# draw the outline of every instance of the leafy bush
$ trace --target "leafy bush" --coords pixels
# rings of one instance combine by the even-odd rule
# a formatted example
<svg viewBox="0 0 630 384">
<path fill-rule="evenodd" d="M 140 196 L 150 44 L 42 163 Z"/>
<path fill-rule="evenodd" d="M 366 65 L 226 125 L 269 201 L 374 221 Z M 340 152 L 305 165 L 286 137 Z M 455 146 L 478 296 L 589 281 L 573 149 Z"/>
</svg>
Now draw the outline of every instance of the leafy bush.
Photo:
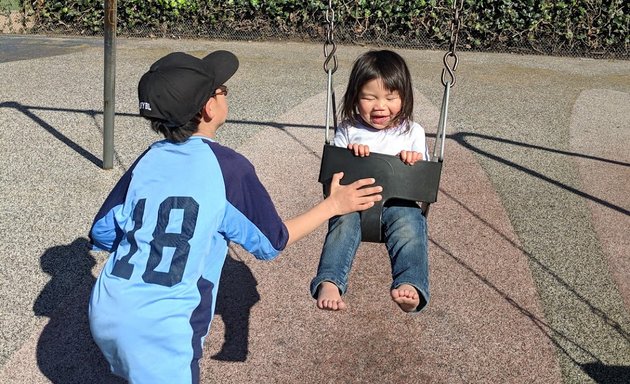
<svg viewBox="0 0 630 384">
<path fill-rule="evenodd" d="M 465 0 L 458 47 L 475 49 L 540 50 L 547 52 L 578 51 L 588 55 L 605 50 L 627 57 L 630 31 L 630 17 L 626 0 Z M 225 37 L 269 38 L 280 35 L 299 37 L 325 37 L 325 11 L 328 6 L 327 1 L 305 0 L 117 0 L 118 34 L 134 34 L 170 36 L 217 36 L 218 31 Z M 443 47 L 449 40 L 453 0 L 334 0 L 333 4 L 335 13 L 335 35 L 341 41 L 397 42 L 399 46 Z M 84 34 L 101 34 L 103 29 L 104 0 L 80 0 L 58 1 L 31 0 L 31 4 L 37 19 L 38 30 L 76 32 Z"/>
<path fill-rule="evenodd" d="M 497 45 L 510 46 L 513 42 L 526 43 L 535 48 L 575 49 L 591 51 L 609 47 L 624 49 L 627 53 L 630 17 L 627 4 L 624 0 L 544 0 L 540 1 L 530 0 L 477 0 L 467 2 L 466 25 L 468 42 L 474 47 L 493 46 Z"/>
</svg>

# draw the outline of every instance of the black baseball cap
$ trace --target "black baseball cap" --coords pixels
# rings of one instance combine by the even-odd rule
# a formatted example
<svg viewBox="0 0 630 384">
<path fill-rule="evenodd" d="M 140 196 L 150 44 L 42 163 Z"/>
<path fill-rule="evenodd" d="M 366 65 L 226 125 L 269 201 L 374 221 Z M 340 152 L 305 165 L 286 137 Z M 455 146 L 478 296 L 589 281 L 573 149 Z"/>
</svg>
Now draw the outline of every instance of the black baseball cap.
<svg viewBox="0 0 630 384">
<path fill-rule="evenodd" d="M 239 64 L 237 57 L 231 51 L 219 50 L 210 53 L 202 59 L 182 52 L 173 52 L 156 61 L 141 78 L 138 85 L 138 91 L 140 115 L 147 118 L 162 120 L 169 126 L 176 127 L 186 124 L 197 114 L 219 86 L 224 84 L 237 71 Z"/>
</svg>

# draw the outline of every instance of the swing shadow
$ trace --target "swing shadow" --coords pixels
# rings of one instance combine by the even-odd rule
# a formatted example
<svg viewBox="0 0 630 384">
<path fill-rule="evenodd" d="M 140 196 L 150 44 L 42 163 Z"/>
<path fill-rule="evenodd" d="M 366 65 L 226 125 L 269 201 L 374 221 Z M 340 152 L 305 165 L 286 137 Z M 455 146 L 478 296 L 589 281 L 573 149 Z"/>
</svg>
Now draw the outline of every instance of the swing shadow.
<svg viewBox="0 0 630 384">
<path fill-rule="evenodd" d="M 69 244 L 50 248 L 44 252 L 40 258 L 41 269 L 50 276 L 50 280 L 44 287 L 34 303 L 33 311 L 36 316 L 45 316 L 50 319 L 43 329 L 37 343 L 36 358 L 39 369 L 50 381 L 56 384 L 85 383 L 121 384 L 126 382 L 112 374 L 107 363 L 92 338 L 88 320 L 88 306 L 90 294 L 95 281 L 91 271 L 96 262 L 90 253 L 88 239 L 80 237 Z"/>
<path fill-rule="evenodd" d="M 620 383 L 630 383 L 630 366 L 621 366 L 607 365 L 593 353 L 572 339 L 567 335 L 556 329 L 519 304 L 485 277 L 476 271 L 463 260 L 455 255 L 443 245 L 437 243 L 434 239 L 430 239 L 431 243 L 463 268 L 505 300 L 509 304 L 530 320 L 554 345 L 557 349 L 563 352 L 574 364 L 578 366 L 597 383 L 605 384 Z M 530 261 L 534 263 L 580 301 L 585 304 L 594 315 L 600 318 L 602 322 L 614 330 L 621 337 L 630 343 L 630 333 L 624 330 L 620 324 L 611 318 L 602 310 L 591 303 L 588 299 L 581 295 L 548 266 L 543 263 L 512 240 L 449 193 L 441 189 L 441 193 L 465 210 L 472 216 L 490 229 L 502 239 L 524 254 Z M 561 341 L 568 343 L 594 360 L 594 362 L 581 363 L 574 358 Z"/>
<path fill-rule="evenodd" d="M 213 360 L 223 361 L 244 362 L 248 358 L 249 322 L 252 308 L 261 299 L 257 289 L 257 281 L 248 266 L 238 258 L 238 253 L 231 245 L 222 270 L 216 303 L 215 314 L 221 316 L 224 326 L 224 341 L 220 351 L 211 357 Z"/>
<path fill-rule="evenodd" d="M 98 111 L 90 109 L 81 109 L 59 108 L 25 105 L 12 101 L 0 103 L 0 108 L 11 108 L 23 114 L 41 127 L 62 143 L 84 158 L 100 168 L 103 166 L 103 161 L 99 158 L 65 135 L 57 129 L 35 114 L 35 111 L 44 111 L 86 115 L 94 119 L 99 115 L 103 115 L 103 111 Z M 115 116 L 120 117 L 136 117 L 140 118 L 139 114 L 121 113 L 116 113 Z M 102 128 L 95 124 L 96 128 L 102 131 Z"/>
<path fill-rule="evenodd" d="M 467 142 L 465 138 L 472 137 L 480 138 L 486 140 L 538 150 L 597 161 L 623 166 L 630 167 L 630 163 L 620 161 L 581 153 L 560 150 L 511 140 L 492 136 L 464 131 L 453 134 L 447 134 L 446 138 L 454 141 L 464 147 L 481 154 L 488 153 L 477 149 L 478 148 Z M 290 137 L 299 144 L 306 148 L 309 148 L 297 138 L 285 129 L 289 128 L 326 129 L 323 125 L 284 123 L 273 122 L 269 121 L 265 122 L 237 120 L 228 120 L 228 122 L 236 124 L 251 125 L 267 126 L 284 131 Z M 426 133 L 426 137 L 435 139 L 437 135 L 434 133 Z"/>
<path fill-rule="evenodd" d="M 84 158 L 102 169 L 103 161 L 99 158 L 65 135 L 57 129 L 35 114 L 35 111 L 44 111 L 86 115 L 94 119 L 99 115 L 103 115 L 103 111 L 99 110 L 46 107 L 40 106 L 26 105 L 13 101 L 0 102 L 0 109 L 7 108 L 13 109 L 23 114 L 41 127 L 62 143 Z M 268 126 L 279 129 L 289 126 L 308 128 L 322 128 L 318 126 L 306 125 L 289 125 L 272 122 L 242 121 L 243 120 L 227 120 L 226 123 L 262 126 Z M 115 117 L 135 117 L 141 119 L 143 118 L 138 114 L 126 113 L 115 113 Z M 98 130 L 102 128 L 97 125 Z M 299 142 L 295 137 L 292 138 Z"/>
<path fill-rule="evenodd" d="M 607 365 L 600 362 L 596 362 L 592 363 L 588 363 L 581 366 L 584 371 L 597 383 L 604 384 L 625 384 L 630 383 L 630 366 L 625 366 Z"/>
<path fill-rule="evenodd" d="M 626 167 L 630 167 L 630 163 L 579 153 L 559 150 L 476 133 L 466 132 L 460 132 L 453 134 L 447 134 L 446 138 L 454 141 L 464 148 L 495 161 L 545 181 L 553 185 L 630 217 L 629 210 L 575 188 L 548 177 L 543 174 L 483 150 L 472 144 L 467 140 L 472 137 L 542 151 L 568 156 L 582 158 Z M 49 124 L 34 114 L 32 110 L 40 110 L 86 114 L 92 118 L 103 113 L 102 111 L 61 108 L 51 108 L 25 105 L 15 102 L 0 102 L 0 108 L 13 108 L 27 116 L 63 143 L 97 166 L 102 167 L 102 160 L 97 157 L 66 136 Z M 292 124 L 269 122 L 234 120 L 228 120 L 229 123 L 246 125 L 267 126 L 281 130 L 308 152 L 309 154 L 321 159 L 321 154 L 313 150 L 285 129 L 289 127 L 316 129 L 325 129 L 324 125 Z M 117 113 L 116 116 L 139 117 L 137 114 Z M 427 137 L 435 139 L 436 134 L 427 134 Z"/>
<path fill-rule="evenodd" d="M 578 196 L 592 201 L 605 207 L 628 216 L 630 215 L 630 211 L 622 207 L 567 185 L 548 177 L 543 174 L 483 150 L 469 143 L 467 139 L 471 137 L 494 141 L 510 145 L 517 146 L 574 157 L 587 159 L 625 167 L 630 167 L 630 163 L 588 155 L 528 144 L 481 134 L 466 132 L 459 132 L 446 137 L 453 140 L 463 147 L 478 154 L 527 174 L 535 177 L 574 194 Z"/>
<path fill-rule="evenodd" d="M 471 137 L 542 151 L 568 156 L 582 158 L 626 167 L 630 167 L 630 163 L 579 153 L 559 150 L 476 133 L 466 132 L 459 132 L 454 134 L 447 134 L 446 138 L 452 140 L 473 152 L 538 178 L 581 197 L 587 199 L 628 216 L 630 211 L 624 208 L 550 178 L 540 173 L 483 150 L 472 144 L 467 140 Z M 102 160 L 82 147 L 36 115 L 32 112 L 38 110 L 85 114 L 93 118 L 104 113 L 102 111 L 61 108 L 54 108 L 24 105 L 11 101 L 0 103 L 0 108 L 12 108 L 24 114 L 43 128 L 56 138 L 83 157 L 97 166 L 102 168 Z M 228 120 L 227 123 L 248 125 L 267 126 L 281 130 L 306 150 L 309 154 L 321 159 L 321 153 L 315 152 L 285 129 L 289 127 L 296 128 L 325 129 L 324 125 L 292 124 L 273 122 L 235 120 Z M 133 117 L 140 117 L 136 114 L 122 113 L 116 113 L 116 116 Z M 436 134 L 427 134 L 427 137 L 435 139 Z"/>
<path fill-rule="evenodd" d="M 630 211 L 622 207 L 548 177 L 541 173 L 520 165 L 496 155 L 492 154 L 477 147 L 468 142 L 468 138 L 473 137 L 526 148 L 580 158 L 626 167 L 630 167 L 630 163 L 616 160 L 573 152 L 554 149 L 515 141 L 507 139 L 469 132 L 460 132 L 453 134 L 447 134 L 446 138 L 454 141 L 461 146 L 473 152 L 510 167 L 545 181 L 551 184 L 581 197 L 592 201 L 605 207 L 628 216 L 630 215 Z M 318 125 L 294 124 L 285 124 L 273 122 L 257 122 L 239 121 L 233 120 L 232 123 L 247 124 L 265 125 L 282 131 L 310 154 L 321 160 L 321 153 L 314 151 L 299 139 L 286 130 L 286 128 L 314 128 L 325 129 L 325 127 Z M 427 138 L 436 138 L 436 134 L 426 134 Z"/>
<path fill-rule="evenodd" d="M 98 167 L 102 167 L 103 161 L 85 149 L 80 145 L 66 136 L 54 127 L 36 115 L 33 111 L 39 110 L 60 112 L 79 113 L 87 115 L 94 119 L 98 114 L 102 114 L 102 112 L 91 110 L 85 110 L 58 108 L 54 108 L 31 106 L 21 104 L 17 102 L 8 102 L 0 103 L 0 108 L 12 108 L 28 117 L 40 126 L 58 140 Z"/>
</svg>

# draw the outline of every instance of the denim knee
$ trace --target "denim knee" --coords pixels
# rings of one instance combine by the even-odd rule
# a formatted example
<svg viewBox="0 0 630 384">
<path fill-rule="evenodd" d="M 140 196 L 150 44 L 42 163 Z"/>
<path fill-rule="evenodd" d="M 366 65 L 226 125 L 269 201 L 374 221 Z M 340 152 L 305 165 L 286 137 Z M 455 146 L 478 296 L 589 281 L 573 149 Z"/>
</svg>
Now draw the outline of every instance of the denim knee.
<svg viewBox="0 0 630 384">
<path fill-rule="evenodd" d="M 360 215 L 355 212 L 348 214 L 334 217 L 329 220 L 329 228 L 322 251 L 316 276 L 311 283 L 311 293 L 315 298 L 318 286 L 324 281 L 329 281 L 334 283 L 340 289 L 340 293 L 344 294 L 347 288 L 348 276 L 357 250 L 361 241 Z"/>
</svg>

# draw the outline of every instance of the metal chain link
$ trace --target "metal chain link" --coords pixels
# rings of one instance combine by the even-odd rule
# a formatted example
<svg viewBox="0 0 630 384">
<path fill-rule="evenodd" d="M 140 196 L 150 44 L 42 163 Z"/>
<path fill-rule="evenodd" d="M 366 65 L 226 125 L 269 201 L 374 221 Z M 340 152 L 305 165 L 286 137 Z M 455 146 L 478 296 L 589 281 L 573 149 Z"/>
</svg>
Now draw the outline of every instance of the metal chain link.
<svg viewBox="0 0 630 384">
<path fill-rule="evenodd" d="M 334 11 L 332 7 L 332 0 L 329 0 L 328 4 L 328 8 L 325 13 L 326 27 L 326 40 L 324 46 L 324 55 L 326 58 L 324 64 L 324 70 L 327 74 L 330 71 L 331 74 L 335 72 L 338 66 L 337 59 L 335 54 L 336 50 L 336 44 L 334 41 L 334 27 L 335 15 Z M 333 68 L 330 67 L 330 63 L 331 59 L 333 62 Z"/>
<path fill-rule="evenodd" d="M 333 84 L 333 74 L 337 69 L 338 65 L 335 53 L 336 51 L 336 46 L 333 36 L 335 15 L 332 6 L 332 0 L 329 0 L 327 9 L 325 15 L 327 26 L 326 40 L 324 46 L 324 54 L 326 58 L 324 64 L 324 70 L 327 74 L 328 81 L 327 82 L 326 120 L 325 133 L 325 143 L 330 144 L 329 131 L 331 127 L 331 119 L 332 121 L 332 127 L 336 132 L 337 126 L 337 118 L 335 94 Z M 332 67 L 329 65 L 332 59 Z"/>
<path fill-rule="evenodd" d="M 445 67 L 442 71 L 441 81 L 445 87 L 448 83 L 450 87 L 455 86 L 456 80 L 455 71 L 456 71 L 459 59 L 456 52 L 456 47 L 458 40 L 458 36 L 461 25 L 460 13 L 463 8 L 463 0 L 453 0 L 453 19 L 451 22 L 451 34 L 449 48 L 448 52 L 443 56 L 443 62 Z M 447 73 L 451 80 L 447 80 Z"/>
</svg>

